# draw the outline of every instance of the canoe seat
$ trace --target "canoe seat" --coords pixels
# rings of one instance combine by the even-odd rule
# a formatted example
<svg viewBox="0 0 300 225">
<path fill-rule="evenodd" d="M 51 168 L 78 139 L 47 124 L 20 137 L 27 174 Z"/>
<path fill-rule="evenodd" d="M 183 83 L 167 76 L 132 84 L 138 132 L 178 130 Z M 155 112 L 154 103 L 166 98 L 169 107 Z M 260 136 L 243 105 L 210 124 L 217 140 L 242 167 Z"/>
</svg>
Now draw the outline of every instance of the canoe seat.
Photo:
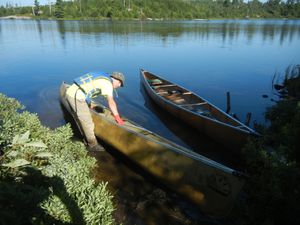
<svg viewBox="0 0 300 225">
<path fill-rule="evenodd" d="M 197 106 L 207 104 L 207 102 L 203 102 L 199 103 L 188 104 L 184 104 L 180 105 L 184 107 L 185 106 Z"/>
<path fill-rule="evenodd" d="M 154 88 L 165 87 L 169 87 L 176 86 L 178 85 L 169 84 L 165 84 L 167 85 L 157 85 L 153 86 Z"/>
<path fill-rule="evenodd" d="M 197 111 L 198 114 L 209 118 L 212 119 L 217 120 L 217 118 L 212 115 L 210 111 L 206 110 L 202 111 Z"/>
<path fill-rule="evenodd" d="M 154 86 L 164 83 L 159 79 L 148 79 L 148 81 L 147 79 L 148 83 L 151 83 L 149 84 Z"/>
<path fill-rule="evenodd" d="M 178 105 L 180 106 L 187 109 L 188 110 L 195 113 L 199 114 L 199 115 L 207 117 L 212 119 L 217 120 L 217 118 L 215 118 L 215 117 L 212 113 L 205 105 L 209 103 L 206 102 L 200 102 L 202 103 L 186 104 L 182 104 Z"/>
<path fill-rule="evenodd" d="M 166 95 L 164 94 L 171 95 L 182 95 L 183 94 L 181 90 L 166 90 L 168 91 L 163 90 L 159 90 L 158 89 L 157 94 L 162 95 Z"/>
</svg>

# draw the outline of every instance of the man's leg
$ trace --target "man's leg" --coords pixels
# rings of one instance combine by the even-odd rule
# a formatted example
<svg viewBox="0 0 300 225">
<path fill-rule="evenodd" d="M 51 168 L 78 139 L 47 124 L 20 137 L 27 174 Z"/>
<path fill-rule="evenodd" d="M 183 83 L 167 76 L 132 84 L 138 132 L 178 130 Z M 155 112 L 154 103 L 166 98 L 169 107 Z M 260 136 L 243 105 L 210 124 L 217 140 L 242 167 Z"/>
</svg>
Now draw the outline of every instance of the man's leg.
<svg viewBox="0 0 300 225">
<path fill-rule="evenodd" d="M 89 146 L 92 147 L 97 145 L 98 143 L 94 133 L 94 123 L 93 123 L 89 108 L 87 104 L 84 100 L 75 100 L 74 98 L 67 96 L 67 99 L 74 112 L 75 112 L 77 116 L 84 134 Z"/>
</svg>

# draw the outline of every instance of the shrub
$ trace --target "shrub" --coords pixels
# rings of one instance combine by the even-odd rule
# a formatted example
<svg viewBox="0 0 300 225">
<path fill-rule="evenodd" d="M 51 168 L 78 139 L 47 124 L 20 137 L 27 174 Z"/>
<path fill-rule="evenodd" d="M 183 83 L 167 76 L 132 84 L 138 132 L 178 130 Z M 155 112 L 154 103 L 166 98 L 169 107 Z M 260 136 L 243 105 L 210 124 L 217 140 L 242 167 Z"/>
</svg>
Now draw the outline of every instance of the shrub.
<svg viewBox="0 0 300 225">
<path fill-rule="evenodd" d="M 246 164 L 250 177 L 245 187 L 245 198 L 239 203 L 240 207 L 236 207 L 235 218 L 230 221 L 234 224 L 272 224 L 276 225 L 285 224 L 295 225 L 300 223 L 299 219 L 300 209 L 298 205 L 300 201 L 300 175 L 299 156 L 300 142 L 299 138 L 300 128 L 300 101 L 299 97 L 300 89 L 300 71 L 299 66 L 295 66 L 292 70 L 288 68 L 287 72 L 292 71 L 293 76 L 286 76 L 282 84 L 277 86 L 277 90 L 285 95 L 272 107 L 267 110 L 266 117 L 270 122 L 270 126 L 261 128 L 262 138 L 259 140 L 249 142 L 244 149 L 244 155 L 246 159 Z M 296 75 L 294 71 L 298 71 Z M 282 92 L 283 88 L 286 91 Z"/>
<path fill-rule="evenodd" d="M 112 200 L 112 196 L 106 189 L 106 183 L 101 183 L 97 185 L 90 177 L 90 172 L 96 164 L 95 159 L 87 155 L 85 147 L 82 143 L 71 141 L 72 131 L 68 124 L 55 130 L 51 130 L 41 125 L 37 115 L 25 111 L 21 111 L 24 107 L 17 101 L 0 94 L 0 149 L 1 153 L 0 160 L 0 216 L 1 220 L 0 224 L 50 224 L 110 224 L 113 222 L 112 215 L 113 210 Z"/>
</svg>

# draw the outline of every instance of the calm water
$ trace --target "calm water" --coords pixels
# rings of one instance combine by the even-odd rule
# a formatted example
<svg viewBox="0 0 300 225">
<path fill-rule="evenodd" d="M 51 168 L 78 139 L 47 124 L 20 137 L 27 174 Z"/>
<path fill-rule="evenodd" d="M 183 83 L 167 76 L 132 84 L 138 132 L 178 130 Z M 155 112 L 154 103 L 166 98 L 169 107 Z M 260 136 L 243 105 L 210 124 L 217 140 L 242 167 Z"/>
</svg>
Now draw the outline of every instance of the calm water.
<svg viewBox="0 0 300 225">
<path fill-rule="evenodd" d="M 126 86 L 119 91 L 119 96 L 117 100 L 121 114 L 150 129 L 181 144 L 185 145 L 188 141 L 184 140 L 185 132 L 180 132 L 181 128 L 174 119 L 161 112 L 144 96 L 139 77 L 139 67 L 160 75 L 193 91 L 224 110 L 226 106 L 226 92 L 231 91 L 232 110 L 243 122 L 247 112 L 252 112 L 252 121 L 264 123 L 264 110 L 273 103 L 267 98 L 262 98 L 262 94 L 272 95 L 271 84 L 274 73 L 283 73 L 287 66 L 299 63 L 300 49 L 300 20 L 257 20 L 180 21 L 172 22 L 139 22 L 77 21 L 43 21 L 21 20 L 0 20 L 0 92 L 19 100 L 32 112 L 36 112 L 44 124 L 53 128 L 65 123 L 59 103 L 58 89 L 61 81 L 71 82 L 74 78 L 87 72 L 101 70 L 109 73 L 115 70 L 123 72 L 126 76 Z"/>
</svg>

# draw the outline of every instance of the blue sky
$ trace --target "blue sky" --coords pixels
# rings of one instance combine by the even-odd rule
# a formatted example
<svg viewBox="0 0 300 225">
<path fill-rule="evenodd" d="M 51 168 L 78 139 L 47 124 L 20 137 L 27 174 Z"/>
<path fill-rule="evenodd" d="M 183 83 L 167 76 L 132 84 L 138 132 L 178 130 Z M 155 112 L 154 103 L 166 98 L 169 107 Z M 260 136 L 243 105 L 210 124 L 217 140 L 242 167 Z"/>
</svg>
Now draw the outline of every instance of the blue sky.
<svg viewBox="0 0 300 225">
<path fill-rule="evenodd" d="M 34 5 L 34 0 L 0 0 L 0 5 L 5 5 L 6 3 L 10 3 L 14 5 L 17 4 L 20 6 L 25 6 Z M 42 0 L 38 0 L 40 4 L 41 5 L 48 4 L 49 0 Z M 56 2 L 56 0 L 50 0 L 52 2 Z"/>
</svg>

